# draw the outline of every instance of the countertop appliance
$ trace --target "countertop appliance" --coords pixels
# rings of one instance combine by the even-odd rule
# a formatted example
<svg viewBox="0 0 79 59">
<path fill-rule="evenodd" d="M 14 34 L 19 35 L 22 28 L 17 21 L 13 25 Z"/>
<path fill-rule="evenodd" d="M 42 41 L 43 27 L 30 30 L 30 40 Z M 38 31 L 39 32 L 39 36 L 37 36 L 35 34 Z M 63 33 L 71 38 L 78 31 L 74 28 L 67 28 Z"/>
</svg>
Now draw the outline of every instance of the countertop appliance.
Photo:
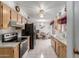
<svg viewBox="0 0 79 59">
<path fill-rule="evenodd" d="M 2 42 L 17 42 L 18 41 L 17 36 L 19 34 L 15 33 L 6 33 L 2 35 Z"/>
</svg>

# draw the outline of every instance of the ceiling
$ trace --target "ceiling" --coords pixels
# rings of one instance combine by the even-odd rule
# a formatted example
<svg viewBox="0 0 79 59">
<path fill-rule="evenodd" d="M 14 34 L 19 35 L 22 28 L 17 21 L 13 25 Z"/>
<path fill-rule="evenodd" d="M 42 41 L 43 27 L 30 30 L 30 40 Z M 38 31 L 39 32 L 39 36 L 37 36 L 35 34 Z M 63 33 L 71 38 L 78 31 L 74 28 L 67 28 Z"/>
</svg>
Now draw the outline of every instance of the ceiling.
<svg viewBox="0 0 79 59">
<path fill-rule="evenodd" d="M 66 2 L 64 1 L 15 1 L 15 3 L 23 9 L 33 22 L 38 21 L 36 20 L 43 19 L 49 21 L 53 20 L 56 16 L 59 11 L 60 10 L 64 7 Z M 38 14 L 38 13 L 40 9 L 40 5 L 41 7 L 44 11 L 45 12 L 44 17 L 45 18 L 40 18 Z"/>
</svg>

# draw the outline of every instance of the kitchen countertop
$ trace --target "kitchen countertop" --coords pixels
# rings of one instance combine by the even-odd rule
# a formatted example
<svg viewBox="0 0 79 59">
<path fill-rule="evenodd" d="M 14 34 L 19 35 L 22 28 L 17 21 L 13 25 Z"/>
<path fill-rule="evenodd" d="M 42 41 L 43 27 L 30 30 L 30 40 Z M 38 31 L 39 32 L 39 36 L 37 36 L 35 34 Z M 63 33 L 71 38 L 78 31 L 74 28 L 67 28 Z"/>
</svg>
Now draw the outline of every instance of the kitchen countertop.
<svg viewBox="0 0 79 59">
<path fill-rule="evenodd" d="M 22 38 L 29 39 L 31 37 L 29 36 L 20 36 L 17 38 Z"/>
<path fill-rule="evenodd" d="M 65 38 L 59 36 L 53 35 L 51 35 L 59 41 L 66 45 L 67 45 L 67 42 Z"/>
<path fill-rule="evenodd" d="M 20 42 L 8 42 L 4 43 L 0 43 L 0 48 L 4 48 L 8 47 L 12 48 L 11 47 L 13 48 L 20 44 Z"/>
</svg>

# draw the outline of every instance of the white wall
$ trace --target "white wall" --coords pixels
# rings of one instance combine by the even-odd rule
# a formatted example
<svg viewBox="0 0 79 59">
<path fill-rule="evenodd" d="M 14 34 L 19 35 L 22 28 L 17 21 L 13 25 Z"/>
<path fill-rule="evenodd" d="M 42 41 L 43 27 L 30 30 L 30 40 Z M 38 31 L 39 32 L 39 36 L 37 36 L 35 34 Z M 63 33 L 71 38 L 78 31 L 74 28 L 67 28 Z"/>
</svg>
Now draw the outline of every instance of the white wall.
<svg viewBox="0 0 79 59">
<path fill-rule="evenodd" d="M 73 27 L 74 23 L 73 25 L 73 19 L 74 21 L 73 17 L 74 19 L 73 14 L 73 2 L 72 1 L 68 1 L 67 4 L 67 56 L 68 58 L 72 58 L 74 56 L 73 53 L 73 47 L 74 49 L 73 44 L 74 36 L 73 33 L 74 35 L 73 31 L 74 33 Z"/>
</svg>

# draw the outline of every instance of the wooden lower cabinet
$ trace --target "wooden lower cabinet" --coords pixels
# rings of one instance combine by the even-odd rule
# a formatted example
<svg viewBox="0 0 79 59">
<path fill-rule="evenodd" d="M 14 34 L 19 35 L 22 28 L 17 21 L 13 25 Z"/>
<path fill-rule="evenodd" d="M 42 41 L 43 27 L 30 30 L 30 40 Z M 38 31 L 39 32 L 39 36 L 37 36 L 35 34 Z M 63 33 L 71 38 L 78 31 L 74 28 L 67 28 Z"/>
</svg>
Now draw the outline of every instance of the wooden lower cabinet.
<svg viewBox="0 0 79 59">
<path fill-rule="evenodd" d="M 66 53 L 67 55 L 66 47 L 67 49 L 66 45 L 57 40 L 58 39 L 53 38 L 51 41 L 51 44 L 54 49 L 56 53 L 59 58 L 66 58 Z"/>
<path fill-rule="evenodd" d="M 55 39 L 51 40 L 52 47 L 55 49 L 55 40 L 53 40 Z"/>
<path fill-rule="evenodd" d="M 13 57 L 15 58 L 19 58 L 20 56 L 20 49 L 19 44 L 18 46 L 14 48 L 14 50 L 13 55 L 14 53 Z"/>
<path fill-rule="evenodd" d="M 59 52 L 60 48 L 60 44 L 57 40 L 56 42 L 56 46 L 55 51 L 58 57 L 60 56 L 60 50 Z"/>
<path fill-rule="evenodd" d="M 66 57 L 66 46 L 64 45 L 61 46 L 61 51 L 59 51 L 63 53 L 59 54 L 61 55 L 59 56 L 63 58 Z"/>
<path fill-rule="evenodd" d="M 19 58 L 19 46 L 15 47 L 4 47 L 0 48 L 0 58 Z"/>
</svg>

